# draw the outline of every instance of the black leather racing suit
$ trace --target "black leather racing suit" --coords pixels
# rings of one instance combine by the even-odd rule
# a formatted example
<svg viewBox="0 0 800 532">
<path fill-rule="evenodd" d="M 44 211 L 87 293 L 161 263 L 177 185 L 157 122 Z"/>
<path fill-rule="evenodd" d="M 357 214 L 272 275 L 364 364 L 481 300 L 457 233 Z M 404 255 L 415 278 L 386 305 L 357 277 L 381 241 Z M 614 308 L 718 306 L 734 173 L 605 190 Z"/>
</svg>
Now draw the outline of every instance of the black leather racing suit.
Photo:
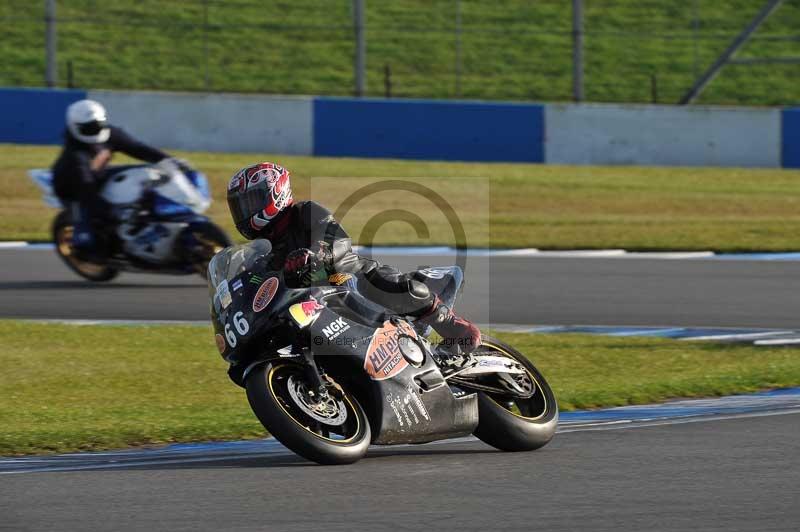
<svg viewBox="0 0 800 532">
<path fill-rule="evenodd" d="M 110 126 L 110 135 L 107 142 L 95 144 L 82 143 L 67 131 L 64 132 L 65 142 L 62 152 L 52 167 L 54 191 L 59 198 L 65 201 L 76 201 L 88 206 L 97 200 L 99 189 L 102 185 L 104 173 L 102 170 L 96 171 L 92 169 L 92 161 L 102 152 L 108 149 L 111 153 L 119 151 L 140 160 L 150 163 L 155 163 L 168 157 L 164 152 L 144 144 L 133 138 L 124 131 L 118 127 Z"/>
<path fill-rule="evenodd" d="M 54 193 L 70 211 L 75 223 L 75 234 L 72 242 L 79 247 L 91 248 L 94 244 L 94 237 L 91 226 L 91 220 L 108 218 L 108 207 L 99 194 L 105 179 L 106 172 L 103 168 L 93 169 L 93 162 L 104 152 L 111 154 L 118 151 L 149 163 L 155 163 L 168 157 L 166 153 L 142 143 L 129 135 L 118 127 L 110 126 L 110 136 L 106 142 L 93 144 L 85 143 L 77 139 L 66 130 L 64 134 L 65 142 L 62 152 L 52 167 Z"/>
<path fill-rule="evenodd" d="M 351 273 L 358 279 L 358 289 L 366 297 L 399 314 L 417 316 L 430 312 L 434 297 L 425 285 L 414 278 L 414 272 L 405 274 L 392 267 L 358 255 L 352 251 L 351 239 L 326 208 L 313 201 L 295 203 L 283 212 L 278 219 L 272 221 L 271 226 L 286 227 L 278 236 L 265 235 L 272 243 L 274 254 L 272 268 L 282 269 L 286 256 L 294 250 L 307 248 L 313 251 L 324 250 L 328 258 L 325 265 L 328 274 L 339 273 Z"/>
</svg>

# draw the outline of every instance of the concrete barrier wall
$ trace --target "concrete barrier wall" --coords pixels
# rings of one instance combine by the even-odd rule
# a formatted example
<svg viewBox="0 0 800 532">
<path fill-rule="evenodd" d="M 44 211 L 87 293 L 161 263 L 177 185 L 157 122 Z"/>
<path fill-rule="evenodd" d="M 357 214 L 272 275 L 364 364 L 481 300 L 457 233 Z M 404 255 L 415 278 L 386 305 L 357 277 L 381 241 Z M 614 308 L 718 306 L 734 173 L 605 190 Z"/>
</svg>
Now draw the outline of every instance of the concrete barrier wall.
<svg viewBox="0 0 800 532">
<path fill-rule="evenodd" d="M 251 95 L 100 91 L 89 91 L 88 96 L 103 103 L 107 108 L 112 122 L 121 125 L 134 135 L 148 142 L 165 148 L 225 152 L 258 152 L 307 155 L 312 153 L 312 97 L 276 97 Z"/>
<path fill-rule="evenodd" d="M 510 103 L 294 97 L 220 94 L 107 91 L 74 91 L 35 89 L 0 89 L 0 142 L 54 144 L 61 142 L 64 112 L 68 104 L 88 96 L 107 105 L 112 120 L 145 141 L 169 149 L 311 155 L 481 161 L 539 162 L 565 164 L 626 164 L 649 165 L 775 167 L 800 168 L 800 109 L 777 109 L 586 104 L 518 104 Z"/>
<path fill-rule="evenodd" d="M 546 112 L 545 162 L 567 164 L 610 164 L 702 166 L 775 167 L 781 165 L 781 148 L 780 109 L 686 107 L 639 105 L 547 105 Z"/>
</svg>

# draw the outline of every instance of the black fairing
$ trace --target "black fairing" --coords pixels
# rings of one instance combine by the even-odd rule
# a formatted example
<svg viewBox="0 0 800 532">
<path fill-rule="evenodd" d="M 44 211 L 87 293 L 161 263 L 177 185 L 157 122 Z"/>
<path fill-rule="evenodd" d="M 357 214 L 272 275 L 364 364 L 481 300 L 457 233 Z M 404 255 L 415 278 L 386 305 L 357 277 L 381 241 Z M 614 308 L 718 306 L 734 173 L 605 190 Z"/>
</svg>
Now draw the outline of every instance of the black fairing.
<svg viewBox="0 0 800 532">
<path fill-rule="evenodd" d="M 390 315 L 386 310 L 346 287 L 318 287 L 299 289 L 287 287 L 282 274 L 269 268 L 270 257 L 268 252 L 264 257 L 252 261 L 228 279 L 231 301 L 224 309 L 218 302 L 216 287 L 212 287 L 212 317 L 219 347 L 224 342 L 223 356 L 231 365 L 230 377 L 241 386 L 248 368 L 277 357 L 292 358 L 300 364 L 306 363 L 302 351 L 309 350 L 320 370 L 330 374 L 356 396 L 370 420 L 374 443 L 385 444 L 423 442 L 471 434 L 478 422 L 477 396 L 473 393 L 456 398 L 431 357 L 428 343 L 404 320 Z M 459 268 L 453 267 L 442 279 L 430 279 L 430 286 L 446 301 L 455 300 L 463 278 Z M 315 311 L 311 322 L 301 326 L 292 316 L 292 305 L 313 299 L 322 306 Z M 401 352 L 399 338 L 419 345 L 425 358 L 420 365 L 411 364 Z M 263 310 L 254 310 L 254 299 L 266 283 L 277 283 L 272 298 Z M 247 322 L 247 334 L 239 334 L 242 319 Z M 236 334 L 236 346 L 232 347 L 227 339 L 232 334 Z M 213 283 L 213 276 L 209 274 L 209 283 Z"/>
</svg>

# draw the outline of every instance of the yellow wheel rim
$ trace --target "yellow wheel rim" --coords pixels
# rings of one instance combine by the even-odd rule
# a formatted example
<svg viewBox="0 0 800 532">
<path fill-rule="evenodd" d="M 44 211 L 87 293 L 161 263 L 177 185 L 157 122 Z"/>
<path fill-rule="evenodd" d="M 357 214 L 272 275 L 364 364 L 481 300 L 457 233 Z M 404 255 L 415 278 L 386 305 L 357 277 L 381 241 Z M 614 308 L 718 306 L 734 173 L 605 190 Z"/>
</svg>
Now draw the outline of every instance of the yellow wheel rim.
<svg viewBox="0 0 800 532">
<path fill-rule="evenodd" d="M 267 376 L 267 381 L 270 393 L 275 401 L 289 418 L 297 425 L 316 437 L 323 440 L 336 444 L 345 444 L 354 440 L 361 433 L 361 421 L 355 406 L 351 401 L 348 395 L 344 394 L 343 398 L 351 411 L 356 422 L 356 426 L 354 435 L 346 439 L 335 439 L 326 437 L 316 433 L 306 426 L 300 423 L 284 406 L 282 401 L 276 393 L 273 386 L 273 377 L 277 369 L 281 368 L 287 364 L 272 366 Z"/>
<path fill-rule="evenodd" d="M 75 256 L 72 241 L 74 234 L 74 226 L 63 226 L 58 229 L 56 237 L 56 244 L 59 254 L 63 257 L 75 268 L 88 276 L 96 276 L 101 274 L 106 266 L 96 264 L 86 261 L 80 260 Z"/>
<path fill-rule="evenodd" d="M 502 408 L 504 408 L 507 412 L 516 417 L 530 421 L 537 420 L 545 416 L 548 410 L 548 406 L 547 397 L 544 392 L 542 387 L 534 375 L 525 367 L 526 373 L 533 383 L 536 388 L 537 393 L 542 397 L 543 404 L 541 414 L 533 417 L 525 416 L 508 409 L 493 398 L 487 394 L 486 397 Z M 485 340 L 482 345 L 487 346 L 511 359 L 515 360 L 517 359 L 501 347 Z"/>
<path fill-rule="evenodd" d="M 207 270 L 208 264 L 214 256 L 226 247 L 210 239 L 204 238 L 201 234 L 193 233 L 195 239 L 203 245 L 207 251 L 205 254 L 204 260 L 200 263 L 194 265 L 201 274 Z"/>
</svg>

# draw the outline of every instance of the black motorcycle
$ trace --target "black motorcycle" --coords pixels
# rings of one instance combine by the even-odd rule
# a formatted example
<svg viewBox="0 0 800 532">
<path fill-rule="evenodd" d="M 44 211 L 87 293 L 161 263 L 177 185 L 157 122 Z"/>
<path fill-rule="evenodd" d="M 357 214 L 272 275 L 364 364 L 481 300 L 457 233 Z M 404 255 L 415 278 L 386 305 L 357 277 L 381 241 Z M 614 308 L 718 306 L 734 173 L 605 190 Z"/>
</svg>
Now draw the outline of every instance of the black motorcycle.
<svg viewBox="0 0 800 532">
<path fill-rule="evenodd" d="M 552 389 L 530 360 L 512 347 L 486 335 L 480 348 L 465 356 L 442 344 L 432 344 L 427 338 L 430 328 L 395 314 L 360 295 L 350 274 L 334 274 L 326 285 L 295 289 L 287 285 L 282 272 L 272 266 L 271 244 L 263 239 L 252 243 L 226 248 L 211 260 L 208 277 L 216 345 L 229 366 L 229 376 L 238 385 L 246 389 L 248 400 L 258 419 L 271 434 L 295 453 L 321 464 L 350 464 L 364 456 L 370 443 L 384 445 L 428 442 L 472 434 L 502 451 L 528 451 L 542 447 L 553 438 L 558 419 L 558 408 Z M 428 269 L 422 280 L 449 305 L 454 304 L 464 279 L 459 266 Z"/>
</svg>

